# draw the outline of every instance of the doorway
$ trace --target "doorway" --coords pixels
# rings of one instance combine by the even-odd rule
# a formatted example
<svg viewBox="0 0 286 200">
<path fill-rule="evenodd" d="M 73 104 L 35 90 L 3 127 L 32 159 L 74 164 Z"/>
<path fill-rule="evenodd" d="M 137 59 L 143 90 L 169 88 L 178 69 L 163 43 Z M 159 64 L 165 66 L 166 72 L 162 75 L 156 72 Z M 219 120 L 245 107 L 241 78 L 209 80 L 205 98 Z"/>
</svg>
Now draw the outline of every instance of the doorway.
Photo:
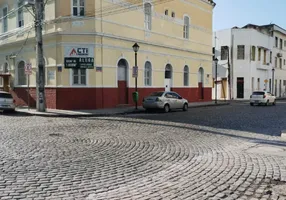
<svg viewBox="0 0 286 200">
<path fill-rule="evenodd" d="M 118 83 L 118 103 L 122 105 L 123 104 L 128 104 L 128 89 L 127 85 L 128 77 L 128 71 L 129 67 L 127 61 L 124 59 L 120 59 L 118 63 L 117 75 Z"/>
<path fill-rule="evenodd" d="M 243 100 L 244 96 L 244 78 L 242 77 L 238 77 L 237 80 L 237 98 L 242 98 Z"/>
<path fill-rule="evenodd" d="M 204 69 L 201 67 L 200 66 L 198 73 L 198 95 L 199 99 L 204 99 Z"/>
<path fill-rule="evenodd" d="M 172 80 L 172 66 L 169 64 L 167 64 L 165 68 L 165 77 L 164 81 L 165 87 L 165 91 L 169 92 L 170 90 L 171 92 Z"/>
</svg>

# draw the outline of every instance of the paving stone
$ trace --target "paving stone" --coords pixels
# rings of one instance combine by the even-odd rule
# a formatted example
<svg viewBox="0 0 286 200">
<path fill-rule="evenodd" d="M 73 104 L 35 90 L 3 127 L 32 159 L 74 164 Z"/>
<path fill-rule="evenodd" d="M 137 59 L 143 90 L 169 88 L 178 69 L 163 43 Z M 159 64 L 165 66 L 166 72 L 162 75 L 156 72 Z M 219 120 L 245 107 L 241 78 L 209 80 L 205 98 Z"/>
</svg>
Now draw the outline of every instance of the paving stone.
<svg viewBox="0 0 286 200">
<path fill-rule="evenodd" d="M 216 108 L 207 108 L 193 109 L 189 112 L 175 112 L 168 114 L 113 117 L 84 118 L 50 118 L 30 116 L 13 116 L 1 116 L 0 133 L 0 198 L 13 199 L 26 197 L 22 199 L 85 199 L 93 193 L 92 199 L 221 199 L 245 199 L 270 197 L 264 193 L 275 178 L 286 177 L 286 164 L 281 158 L 274 155 L 265 155 L 261 153 L 251 153 L 246 150 L 257 144 L 274 142 L 279 138 L 268 135 L 262 131 L 275 131 L 276 115 L 279 122 L 286 119 L 282 108 L 286 108 L 286 104 L 281 106 L 278 112 L 275 107 L 269 107 L 267 114 L 273 117 L 262 126 L 271 128 L 257 130 L 261 134 L 256 134 L 254 128 L 261 127 L 260 121 L 266 118 L 261 110 L 249 111 L 249 106 L 239 104 L 229 108 L 224 108 L 220 113 L 223 118 L 212 115 Z M 262 116 L 255 122 L 249 120 L 249 116 Z M 59 133 L 59 136 L 50 136 L 51 133 Z M 241 131 L 244 127 L 249 131 Z M 250 127 L 254 127 L 250 133 Z"/>
</svg>

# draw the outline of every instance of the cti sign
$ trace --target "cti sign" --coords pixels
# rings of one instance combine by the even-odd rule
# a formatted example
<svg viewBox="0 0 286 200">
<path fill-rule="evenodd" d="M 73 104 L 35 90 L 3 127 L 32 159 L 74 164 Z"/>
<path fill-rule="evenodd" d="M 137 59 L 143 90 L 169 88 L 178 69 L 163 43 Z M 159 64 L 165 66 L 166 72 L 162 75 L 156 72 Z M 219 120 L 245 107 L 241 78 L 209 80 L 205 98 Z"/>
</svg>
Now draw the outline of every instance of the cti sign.
<svg viewBox="0 0 286 200">
<path fill-rule="evenodd" d="M 66 46 L 65 49 L 64 60 L 65 68 L 84 69 L 93 69 L 94 67 L 94 47 L 90 47 L 70 46 Z"/>
<path fill-rule="evenodd" d="M 71 53 L 70 51 L 70 56 L 88 56 L 89 55 L 88 50 L 88 48 L 72 48 Z"/>
</svg>

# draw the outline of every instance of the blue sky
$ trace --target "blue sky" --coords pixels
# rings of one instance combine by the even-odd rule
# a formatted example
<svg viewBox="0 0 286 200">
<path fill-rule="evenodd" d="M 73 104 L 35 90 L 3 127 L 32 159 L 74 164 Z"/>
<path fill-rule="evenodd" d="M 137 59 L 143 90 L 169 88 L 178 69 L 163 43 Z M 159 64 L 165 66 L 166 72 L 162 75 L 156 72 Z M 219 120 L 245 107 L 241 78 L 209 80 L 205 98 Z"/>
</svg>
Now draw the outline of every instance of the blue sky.
<svg viewBox="0 0 286 200">
<path fill-rule="evenodd" d="M 236 26 L 240 27 L 250 23 L 261 25 L 268 24 L 272 22 L 285 29 L 286 29 L 286 0 L 214 0 L 217 4 L 214 9 L 213 22 L 213 31 L 230 28 Z"/>
</svg>

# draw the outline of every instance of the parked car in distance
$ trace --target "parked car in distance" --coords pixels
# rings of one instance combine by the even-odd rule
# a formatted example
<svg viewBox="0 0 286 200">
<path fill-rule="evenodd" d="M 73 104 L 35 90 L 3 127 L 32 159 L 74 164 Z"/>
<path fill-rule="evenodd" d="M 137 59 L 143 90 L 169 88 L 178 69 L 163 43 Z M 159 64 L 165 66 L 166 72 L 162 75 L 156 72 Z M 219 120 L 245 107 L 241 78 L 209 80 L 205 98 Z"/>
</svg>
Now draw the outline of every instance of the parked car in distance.
<svg viewBox="0 0 286 200">
<path fill-rule="evenodd" d="M 170 111 L 172 109 L 183 109 L 183 111 L 187 111 L 188 109 L 188 101 L 175 92 L 171 92 L 159 91 L 160 92 L 155 92 L 151 94 L 143 99 L 143 108 L 147 110 L 154 109 L 163 109 L 166 113 Z"/>
<path fill-rule="evenodd" d="M 252 106 L 256 104 L 257 105 L 262 105 L 260 104 L 267 105 L 276 105 L 276 96 L 272 95 L 271 93 L 264 91 L 254 91 L 250 97 L 250 105 Z"/>
<path fill-rule="evenodd" d="M 0 91 L 0 110 L 3 111 L 15 111 L 15 106 L 13 98 L 11 94 L 6 92 Z"/>
</svg>

